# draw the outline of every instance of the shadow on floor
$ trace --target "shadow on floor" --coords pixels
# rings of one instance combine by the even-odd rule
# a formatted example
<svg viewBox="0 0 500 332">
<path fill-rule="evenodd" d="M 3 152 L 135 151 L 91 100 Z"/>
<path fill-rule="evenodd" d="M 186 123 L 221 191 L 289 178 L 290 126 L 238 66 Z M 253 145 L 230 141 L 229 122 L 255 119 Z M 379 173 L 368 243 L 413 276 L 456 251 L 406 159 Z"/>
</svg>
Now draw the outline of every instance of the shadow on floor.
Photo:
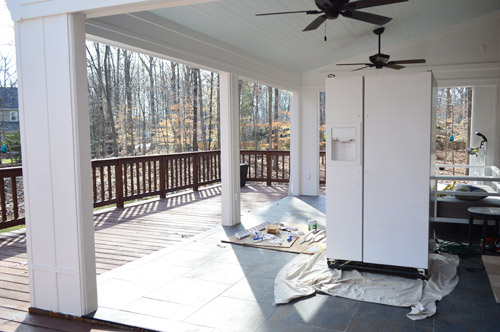
<svg viewBox="0 0 500 332">
<path fill-rule="evenodd" d="M 496 304 L 485 271 L 468 272 L 465 267 L 469 264 L 480 266 L 480 256 L 471 257 L 471 261 L 461 261 L 458 272 L 460 280 L 456 289 L 437 304 L 437 315 L 417 322 L 405 317 L 410 309 L 363 302 L 320 294 L 297 300 L 285 305 L 274 306 L 274 281 L 277 274 L 296 254 L 232 245 L 220 242 L 221 238 L 264 221 L 303 222 L 312 217 L 320 220 L 324 218 L 325 200 L 321 197 L 288 197 L 245 216 L 241 225 L 230 227 L 217 227 L 198 236 L 102 275 L 99 279 L 99 309 L 93 317 L 161 331 L 259 331 L 287 332 L 322 331 L 430 331 L 493 331 L 499 328 L 500 306 Z"/>
</svg>

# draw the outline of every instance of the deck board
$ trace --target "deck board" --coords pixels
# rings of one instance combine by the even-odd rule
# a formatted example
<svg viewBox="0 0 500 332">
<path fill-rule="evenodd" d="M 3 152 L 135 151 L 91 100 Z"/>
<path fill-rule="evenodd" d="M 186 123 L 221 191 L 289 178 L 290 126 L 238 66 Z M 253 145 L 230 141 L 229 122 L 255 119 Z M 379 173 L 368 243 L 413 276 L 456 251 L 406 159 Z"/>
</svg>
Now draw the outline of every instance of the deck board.
<svg viewBox="0 0 500 332">
<path fill-rule="evenodd" d="M 97 274 L 101 274 L 207 230 L 219 224 L 221 217 L 221 205 L 220 186 L 202 189 L 198 192 L 188 192 L 171 196 L 166 199 L 147 201 L 127 206 L 123 209 L 107 209 L 99 210 L 94 213 L 95 234 L 96 266 Z M 0 331 L 47 331 L 57 329 L 63 331 L 104 331 L 113 330 L 75 322 L 37 315 L 31 315 L 26 312 L 29 307 L 29 291 L 26 246 L 26 235 L 24 229 L 0 234 Z M 270 186 L 250 184 L 241 189 L 241 210 L 244 214 L 287 196 L 288 186 Z"/>
</svg>

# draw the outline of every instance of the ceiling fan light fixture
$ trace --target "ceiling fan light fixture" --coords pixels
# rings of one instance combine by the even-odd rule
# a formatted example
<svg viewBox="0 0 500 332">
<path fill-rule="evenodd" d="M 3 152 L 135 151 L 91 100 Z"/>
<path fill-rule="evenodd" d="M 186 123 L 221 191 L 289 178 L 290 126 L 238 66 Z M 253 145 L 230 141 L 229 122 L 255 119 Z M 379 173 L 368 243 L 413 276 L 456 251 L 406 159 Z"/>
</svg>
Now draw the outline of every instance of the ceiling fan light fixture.
<svg viewBox="0 0 500 332">
<path fill-rule="evenodd" d="M 377 25 L 384 25 L 393 19 L 391 18 L 366 12 L 358 11 L 357 9 L 381 6 L 396 3 L 408 1 L 409 0 L 360 0 L 356 1 L 344 0 L 314 0 L 319 10 L 308 10 L 283 12 L 265 13 L 256 14 L 256 16 L 262 16 L 286 14 L 304 13 L 307 14 L 322 14 L 323 19 L 317 21 L 313 21 L 310 25 L 306 27 L 303 31 L 309 31 L 317 29 L 327 19 L 335 19 L 340 16 Z M 321 20 L 322 22 L 318 24 Z"/>
<path fill-rule="evenodd" d="M 348 10 L 347 10 L 343 12 L 342 11 L 342 16 L 349 18 L 353 16 L 353 15 L 352 11 Z"/>
<path fill-rule="evenodd" d="M 390 57 L 389 55 L 378 53 L 380 54 L 376 54 L 369 57 L 370 62 L 375 63 L 382 63 L 384 64 L 388 62 Z"/>
<path fill-rule="evenodd" d="M 390 68 L 396 70 L 400 70 L 406 67 L 401 64 L 425 64 L 427 60 L 423 59 L 412 59 L 392 61 L 389 62 L 390 56 L 386 54 L 381 53 L 381 36 L 385 29 L 381 27 L 374 30 L 373 33 L 378 36 L 378 53 L 368 57 L 370 62 L 370 63 L 365 64 L 364 63 L 365 67 L 358 68 L 352 71 L 362 70 L 362 69 L 375 67 L 377 69 L 381 69 L 385 67 Z M 336 64 L 339 65 L 363 65 L 358 63 L 356 64 L 350 63 L 352 64 Z"/>
</svg>

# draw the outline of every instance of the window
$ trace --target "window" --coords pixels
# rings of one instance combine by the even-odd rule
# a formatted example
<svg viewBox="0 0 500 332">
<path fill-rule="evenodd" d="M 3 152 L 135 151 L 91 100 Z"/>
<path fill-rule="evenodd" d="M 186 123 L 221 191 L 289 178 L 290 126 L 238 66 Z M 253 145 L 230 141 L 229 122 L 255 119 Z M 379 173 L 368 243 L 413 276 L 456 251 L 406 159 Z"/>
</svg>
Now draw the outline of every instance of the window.
<svg viewBox="0 0 500 332">
<path fill-rule="evenodd" d="M 15 122 L 19 121 L 18 118 L 18 111 L 11 111 L 9 112 L 10 116 L 10 120 L 11 122 Z"/>
<path fill-rule="evenodd" d="M 436 164 L 461 165 L 469 165 L 469 156 L 466 149 L 470 146 L 470 140 L 472 101 L 472 87 L 451 87 L 447 88 L 442 88 L 438 89 L 437 98 L 436 125 Z M 465 174 L 466 169 L 462 168 L 458 168 L 456 172 Z"/>
</svg>

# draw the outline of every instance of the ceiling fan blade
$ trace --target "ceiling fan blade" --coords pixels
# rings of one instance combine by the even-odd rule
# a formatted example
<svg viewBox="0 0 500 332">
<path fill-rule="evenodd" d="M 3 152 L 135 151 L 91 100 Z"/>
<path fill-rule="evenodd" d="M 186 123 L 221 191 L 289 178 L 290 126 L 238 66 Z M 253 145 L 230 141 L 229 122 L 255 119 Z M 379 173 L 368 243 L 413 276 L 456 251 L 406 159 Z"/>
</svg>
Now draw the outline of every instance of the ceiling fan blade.
<svg viewBox="0 0 500 332">
<path fill-rule="evenodd" d="M 349 10 L 349 11 L 342 12 L 341 15 L 345 17 L 358 20 L 377 25 L 383 25 L 387 23 L 393 19 L 391 18 L 379 15 L 363 12 L 353 10 Z"/>
<path fill-rule="evenodd" d="M 399 70 L 403 68 L 405 68 L 405 66 L 398 65 L 396 64 L 389 63 L 384 66 L 392 69 Z"/>
<path fill-rule="evenodd" d="M 305 10 L 303 11 L 294 11 L 282 12 L 264 13 L 260 14 L 256 14 L 256 16 L 263 16 L 272 15 L 291 14 L 299 13 L 314 14 L 319 14 L 324 12 L 317 10 Z"/>
<path fill-rule="evenodd" d="M 315 30 L 325 22 L 327 18 L 326 15 L 322 15 L 318 17 L 303 30 L 303 32 L 308 31 Z"/>
<path fill-rule="evenodd" d="M 407 60 L 397 60 L 388 62 L 388 64 L 424 64 L 426 63 L 426 60 L 424 59 L 411 59 Z"/>
<path fill-rule="evenodd" d="M 378 6 L 381 6 L 390 4 L 403 2 L 407 2 L 409 0 L 358 0 L 360 1 L 353 2 L 348 4 L 347 7 L 355 9 L 360 9 Z"/>
<path fill-rule="evenodd" d="M 368 65 L 367 66 L 359 68 L 352 70 L 352 72 L 361 70 L 367 68 L 371 67 L 372 66 Z"/>
<path fill-rule="evenodd" d="M 336 64 L 339 66 L 350 65 L 348 66 L 353 65 L 363 65 L 368 66 L 372 64 L 364 63 L 345 63 L 343 64 Z"/>
</svg>

